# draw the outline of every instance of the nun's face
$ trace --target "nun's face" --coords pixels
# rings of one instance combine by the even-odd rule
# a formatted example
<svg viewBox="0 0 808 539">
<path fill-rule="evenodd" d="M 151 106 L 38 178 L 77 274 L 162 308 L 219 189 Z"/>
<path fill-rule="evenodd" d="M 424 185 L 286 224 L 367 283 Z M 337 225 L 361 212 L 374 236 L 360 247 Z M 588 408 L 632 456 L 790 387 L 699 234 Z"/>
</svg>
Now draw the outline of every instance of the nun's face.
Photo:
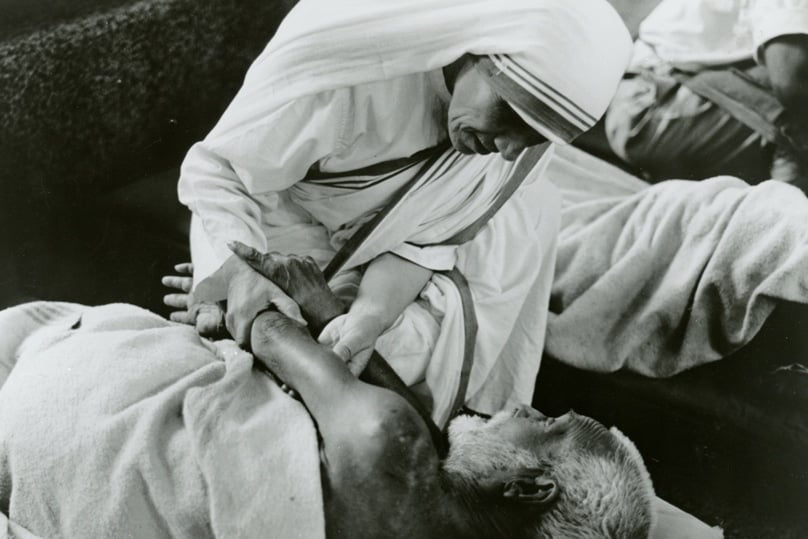
<svg viewBox="0 0 808 539">
<path fill-rule="evenodd" d="M 448 129 L 451 142 L 455 149 L 462 153 L 488 154 L 499 152 L 504 159 L 512 161 L 527 147 L 543 142 L 547 140 L 526 124 L 516 113 L 493 89 L 484 79 L 484 75 L 474 68 L 472 59 L 468 59 L 461 68 L 456 77 L 448 112 Z"/>
</svg>

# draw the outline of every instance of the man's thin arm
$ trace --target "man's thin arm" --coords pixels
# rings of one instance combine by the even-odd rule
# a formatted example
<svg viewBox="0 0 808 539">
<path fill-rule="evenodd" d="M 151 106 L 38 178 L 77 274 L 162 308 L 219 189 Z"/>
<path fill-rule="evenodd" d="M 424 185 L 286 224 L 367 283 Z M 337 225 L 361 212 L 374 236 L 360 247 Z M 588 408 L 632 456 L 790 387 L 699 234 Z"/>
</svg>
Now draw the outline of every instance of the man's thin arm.
<svg viewBox="0 0 808 539">
<path fill-rule="evenodd" d="M 405 400 L 391 391 L 371 386 L 355 378 L 340 358 L 325 346 L 314 341 L 305 329 L 276 311 L 266 311 L 258 316 L 252 325 L 252 346 L 254 356 L 279 377 L 294 387 L 298 392 L 318 426 L 319 431 L 323 437 L 326 456 L 334 466 L 375 466 L 381 452 L 392 443 L 402 446 L 412 446 L 412 452 L 399 453 L 400 458 L 423 459 L 431 452 L 432 458 L 438 457 L 429 439 L 428 431 L 416 412 Z"/>
<path fill-rule="evenodd" d="M 253 355 L 283 381 L 293 387 L 301 396 L 315 416 L 319 415 L 321 401 L 327 402 L 336 400 L 337 396 L 350 391 L 360 382 L 353 376 L 338 356 L 314 340 L 305 329 L 275 310 L 267 310 L 258 315 L 252 325 L 251 343 Z"/>
<path fill-rule="evenodd" d="M 430 436 L 439 456 L 444 457 L 448 451 L 448 444 L 445 436 L 432 419 L 428 410 L 385 360 L 379 354 L 374 351 L 366 367 L 360 376 L 361 380 L 369 384 L 392 391 L 404 399 L 419 415 L 429 430 Z M 336 302 L 319 302 L 303 310 L 303 314 L 309 324 L 308 328 L 312 333 L 312 337 L 316 337 L 317 329 L 325 326 L 334 318 L 343 313 L 343 309 L 336 307 Z M 270 361 L 261 360 L 265 365 L 285 382 L 297 389 L 296 383 L 281 372 L 270 366 Z M 335 381 L 333 388 L 345 388 L 345 380 Z M 325 361 L 331 361 L 335 356 L 332 352 Z M 346 369 L 342 369 L 338 377 L 343 378 Z M 317 352 L 322 355 L 322 348 Z M 315 356 L 307 356 L 307 360 Z M 298 352 L 289 351 L 293 354 Z"/>
<path fill-rule="evenodd" d="M 233 252 L 258 272 L 271 280 L 277 280 L 282 290 L 298 303 L 303 316 L 306 320 L 312 337 L 317 338 L 321 329 L 338 316 L 345 312 L 345 307 L 336 297 L 327 285 L 323 276 L 313 260 L 309 259 L 261 253 L 254 249 L 235 241 L 231 246 Z M 416 411 L 428 427 L 433 443 L 441 456 L 445 455 L 447 447 L 446 438 L 431 418 L 427 409 L 418 399 L 383 358 L 374 352 L 360 377 L 365 382 L 394 392 L 408 402 Z M 286 383 L 294 384 L 275 371 Z"/>
</svg>

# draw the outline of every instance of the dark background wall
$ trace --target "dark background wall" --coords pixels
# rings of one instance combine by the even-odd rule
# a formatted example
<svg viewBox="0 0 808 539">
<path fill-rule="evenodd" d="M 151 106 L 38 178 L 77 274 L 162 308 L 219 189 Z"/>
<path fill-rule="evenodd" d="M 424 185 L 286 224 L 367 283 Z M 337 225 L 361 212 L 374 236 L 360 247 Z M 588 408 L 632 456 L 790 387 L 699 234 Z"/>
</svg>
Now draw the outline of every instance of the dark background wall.
<svg viewBox="0 0 808 539">
<path fill-rule="evenodd" d="M 72 1 L 40 0 L 0 0 L 0 85 L 0 257 L 0 306 L 30 298 L 69 299 L 91 303 L 117 299 L 112 293 L 83 295 L 75 291 L 81 280 L 75 273 L 90 272 L 94 263 L 114 259 L 130 240 L 111 240 L 112 245 L 79 246 L 68 246 L 73 241 L 104 236 L 109 228 L 92 219 L 100 196 L 177 165 L 188 147 L 206 134 L 238 88 L 248 65 L 269 40 L 293 1 L 240 0 L 149 0 L 138 2 L 115 0 Z M 176 175 L 166 175 L 162 193 L 153 193 L 157 205 L 175 200 Z M 118 299 L 140 303 L 134 291 Z M 83 221 L 89 228 L 76 228 Z"/>
<path fill-rule="evenodd" d="M 0 40 L 4 40 L 16 35 L 23 34 L 32 30 L 67 21 L 83 16 L 114 7 L 133 3 L 132 0 L 0 0 Z"/>
</svg>

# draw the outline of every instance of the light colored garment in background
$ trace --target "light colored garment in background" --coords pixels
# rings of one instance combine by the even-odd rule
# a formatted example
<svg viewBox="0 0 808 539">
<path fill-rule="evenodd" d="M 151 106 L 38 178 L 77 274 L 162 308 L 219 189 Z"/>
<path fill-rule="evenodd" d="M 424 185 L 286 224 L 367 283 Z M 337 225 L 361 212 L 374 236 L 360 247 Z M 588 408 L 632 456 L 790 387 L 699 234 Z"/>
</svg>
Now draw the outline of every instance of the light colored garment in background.
<svg viewBox="0 0 808 539">
<path fill-rule="evenodd" d="M 558 259 L 546 343 L 547 352 L 564 362 L 583 369 L 611 373 L 624 368 L 651 377 L 666 377 L 699 365 L 717 361 L 750 342 L 779 302 L 808 303 L 808 198 L 795 187 L 772 180 L 752 187 L 736 178 L 719 177 L 698 182 L 669 181 L 651 186 L 611 165 L 571 147 L 559 148 L 548 170 L 564 197 Z"/>
<path fill-rule="evenodd" d="M 669 65 L 685 71 L 728 64 L 752 58 L 757 55 L 760 46 L 777 36 L 808 33 L 808 0 L 663 0 L 641 24 L 630 71 Z"/>
<path fill-rule="evenodd" d="M 753 183 L 772 178 L 802 185 L 806 169 L 801 130 L 784 124 L 791 121 L 769 87 L 766 69 L 753 63 L 753 58 L 760 62 L 760 48 L 773 38 L 789 34 L 808 34 L 808 0 L 663 0 L 641 24 L 629 72 L 630 76 L 621 83 L 606 115 L 605 130 L 611 151 L 651 180 L 674 179 L 702 179 L 719 175 L 733 175 Z M 725 78 L 702 84 L 700 91 L 683 79 L 684 73 L 721 73 Z M 793 140 L 783 140 L 781 133 L 789 133 Z M 713 92 L 704 94 L 705 84 Z"/>
</svg>

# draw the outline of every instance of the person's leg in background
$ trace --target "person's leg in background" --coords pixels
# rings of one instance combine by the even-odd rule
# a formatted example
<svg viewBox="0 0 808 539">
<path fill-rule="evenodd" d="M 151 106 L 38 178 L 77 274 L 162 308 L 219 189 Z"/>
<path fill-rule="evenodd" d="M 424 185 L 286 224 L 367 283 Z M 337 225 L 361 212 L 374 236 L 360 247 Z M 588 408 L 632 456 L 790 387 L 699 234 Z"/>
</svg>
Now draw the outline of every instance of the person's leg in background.
<svg viewBox="0 0 808 539">
<path fill-rule="evenodd" d="M 739 122 L 711 102 L 695 94 L 672 78 L 651 73 L 644 73 L 622 81 L 605 117 L 605 133 L 610 149 L 621 159 L 652 182 L 668 179 L 702 179 L 719 175 L 733 175 L 754 183 L 770 178 L 773 148 L 762 136 Z"/>
</svg>

